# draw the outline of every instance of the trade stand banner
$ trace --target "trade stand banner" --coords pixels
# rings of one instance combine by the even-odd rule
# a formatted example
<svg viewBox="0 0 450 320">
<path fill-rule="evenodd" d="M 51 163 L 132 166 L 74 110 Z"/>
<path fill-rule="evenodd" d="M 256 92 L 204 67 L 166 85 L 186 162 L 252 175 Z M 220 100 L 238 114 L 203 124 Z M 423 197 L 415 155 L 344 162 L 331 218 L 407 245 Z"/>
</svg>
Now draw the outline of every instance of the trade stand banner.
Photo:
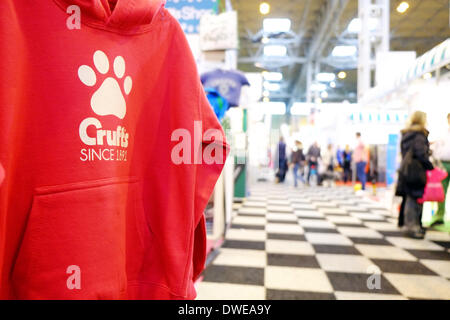
<svg viewBox="0 0 450 320">
<path fill-rule="evenodd" d="M 218 0 L 167 0 L 165 6 L 168 10 L 179 22 L 183 30 L 187 34 L 199 34 L 199 30 L 200 20 L 203 15 L 208 14 L 213 14 L 217 13 Z"/>
</svg>

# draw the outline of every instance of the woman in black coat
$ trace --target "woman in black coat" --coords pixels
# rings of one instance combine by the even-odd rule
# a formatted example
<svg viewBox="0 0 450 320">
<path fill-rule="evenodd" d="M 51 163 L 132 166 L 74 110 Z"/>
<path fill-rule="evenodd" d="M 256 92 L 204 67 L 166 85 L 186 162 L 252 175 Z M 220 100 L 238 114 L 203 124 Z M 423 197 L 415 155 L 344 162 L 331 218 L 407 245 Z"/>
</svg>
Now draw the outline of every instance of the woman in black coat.
<svg viewBox="0 0 450 320">
<path fill-rule="evenodd" d="M 402 163 L 399 172 L 396 194 L 403 197 L 400 212 L 398 226 L 405 226 L 405 234 L 410 237 L 415 238 L 423 238 L 426 230 L 422 228 L 421 222 L 423 206 L 416 201 L 423 196 L 426 183 L 426 170 L 433 170 L 433 166 L 429 159 L 430 151 L 428 137 L 429 131 L 425 128 L 426 122 L 426 114 L 420 111 L 416 111 L 411 118 L 409 126 L 402 131 L 401 147 Z"/>
</svg>

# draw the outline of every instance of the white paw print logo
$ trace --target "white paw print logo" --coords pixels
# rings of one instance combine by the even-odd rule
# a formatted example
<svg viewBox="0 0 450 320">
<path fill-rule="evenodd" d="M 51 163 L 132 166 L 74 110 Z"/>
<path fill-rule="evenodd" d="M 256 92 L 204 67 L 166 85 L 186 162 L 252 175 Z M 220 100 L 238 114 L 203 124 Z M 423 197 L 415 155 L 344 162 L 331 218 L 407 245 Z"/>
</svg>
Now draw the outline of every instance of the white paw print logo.
<svg viewBox="0 0 450 320">
<path fill-rule="evenodd" d="M 117 79 L 111 77 L 107 77 L 91 97 L 91 106 L 93 111 L 99 116 L 113 115 L 121 119 L 125 118 L 126 112 L 126 102 L 124 96 L 129 94 L 132 88 L 132 80 L 130 76 L 125 77 L 123 84 L 123 95 L 121 87 L 118 80 L 122 79 L 125 73 L 125 62 L 122 56 L 117 56 L 114 60 L 113 66 L 114 74 Z M 97 82 L 97 76 L 95 71 L 89 66 L 83 65 L 78 68 L 78 75 L 81 82 L 87 86 L 94 86 Z M 110 69 L 110 66 L 108 58 L 104 52 L 97 50 L 93 56 L 93 60 L 96 70 L 102 74 L 107 74 Z"/>
</svg>

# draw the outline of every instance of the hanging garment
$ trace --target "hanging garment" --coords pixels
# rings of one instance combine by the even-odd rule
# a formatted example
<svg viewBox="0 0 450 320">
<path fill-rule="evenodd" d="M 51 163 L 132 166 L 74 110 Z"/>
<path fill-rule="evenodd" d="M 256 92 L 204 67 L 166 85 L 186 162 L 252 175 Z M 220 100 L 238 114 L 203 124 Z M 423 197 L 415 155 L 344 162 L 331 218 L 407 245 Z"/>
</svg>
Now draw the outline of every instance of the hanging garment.
<svg viewBox="0 0 450 320">
<path fill-rule="evenodd" d="M 230 107 L 226 99 L 222 96 L 220 94 L 218 91 L 212 88 L 205 88 L 208 100 L 212 107 L 216 115 L 220 122 L 224 117 L 226 112 L 229 108 Z"/>
<path fill-rule="evenodd" d="M 230 106 L 238 106 L 240 101 L 241 92 L 242 86 L 246 85 L 250 85 L 247 79 L 243 73 L 235 70 L 226 70 L 216 69 L 216 70 L 202 74 L 201 79 L 202 82 L 205 87 L 210 87 L 216 89 L 228 102 Z"/>
<path fill-rule="evenodd" d="M 49 1 L 1 0 L 0 8 L 0 161 L 6 173 L 0 192 L 0 299 L 191 299 L 195 297 L 194 282 L 204 268 L 206 240 L 203 212 L 223 165 L 227 149 L 222 129 L 207 100 L 188 44 L 178 22 L 165 10 L 161 0 L 59 0 Z"/>
</svg>

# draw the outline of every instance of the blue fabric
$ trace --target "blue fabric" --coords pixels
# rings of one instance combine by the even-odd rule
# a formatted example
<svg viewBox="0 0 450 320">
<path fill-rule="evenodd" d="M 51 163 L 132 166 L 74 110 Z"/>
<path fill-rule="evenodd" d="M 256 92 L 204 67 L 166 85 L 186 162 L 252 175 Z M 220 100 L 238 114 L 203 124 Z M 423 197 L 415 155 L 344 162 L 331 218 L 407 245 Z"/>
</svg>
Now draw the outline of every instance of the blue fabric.
<svg viewBox="0 0 450 320">
<path fill-rule="evenodd" d="M 227 100 L 222 96 L 220 94 L 218 91 L 212 88 L 205 88 L 207 95 L 208 100 L 214 111 L 216 115 L 220 122 L 224 117 L 226 112 L 229 108 L 230 107 Z"/>
<path fill-rule="evenodd" d="M 365 168 L 367 164 L 367 162 L 357 162 L 356 165 L 357 176 L 362 186 L 362 190 L 365 190 L 366 180 L 367 177 L 366 176 Z"/>
<path fill-rule="evenodd" d="M 298 182 L 296 181 L 300 180 L 303 184 L 305 182 L 304 179 L 302 169 L 299 174 L 299 169 L 301 169 L 300 164 L 296 163 L 298 164 L 295 164 L 293 169 L 294 179 L 294 184 L 296 188 L 298 186 Z"/>
<path fill-rule="evenodd" d="M 201 76 L 201 81 L 205 87 L 212 88 L 216 89 L 228 102 L 230 106 L 238 106 L 239 104 L 242 86 L 250 84 L 244 74 L 238 71 L 232 70 L 225 70 L 218 69 L 206 73 Z"/>
</svg>

